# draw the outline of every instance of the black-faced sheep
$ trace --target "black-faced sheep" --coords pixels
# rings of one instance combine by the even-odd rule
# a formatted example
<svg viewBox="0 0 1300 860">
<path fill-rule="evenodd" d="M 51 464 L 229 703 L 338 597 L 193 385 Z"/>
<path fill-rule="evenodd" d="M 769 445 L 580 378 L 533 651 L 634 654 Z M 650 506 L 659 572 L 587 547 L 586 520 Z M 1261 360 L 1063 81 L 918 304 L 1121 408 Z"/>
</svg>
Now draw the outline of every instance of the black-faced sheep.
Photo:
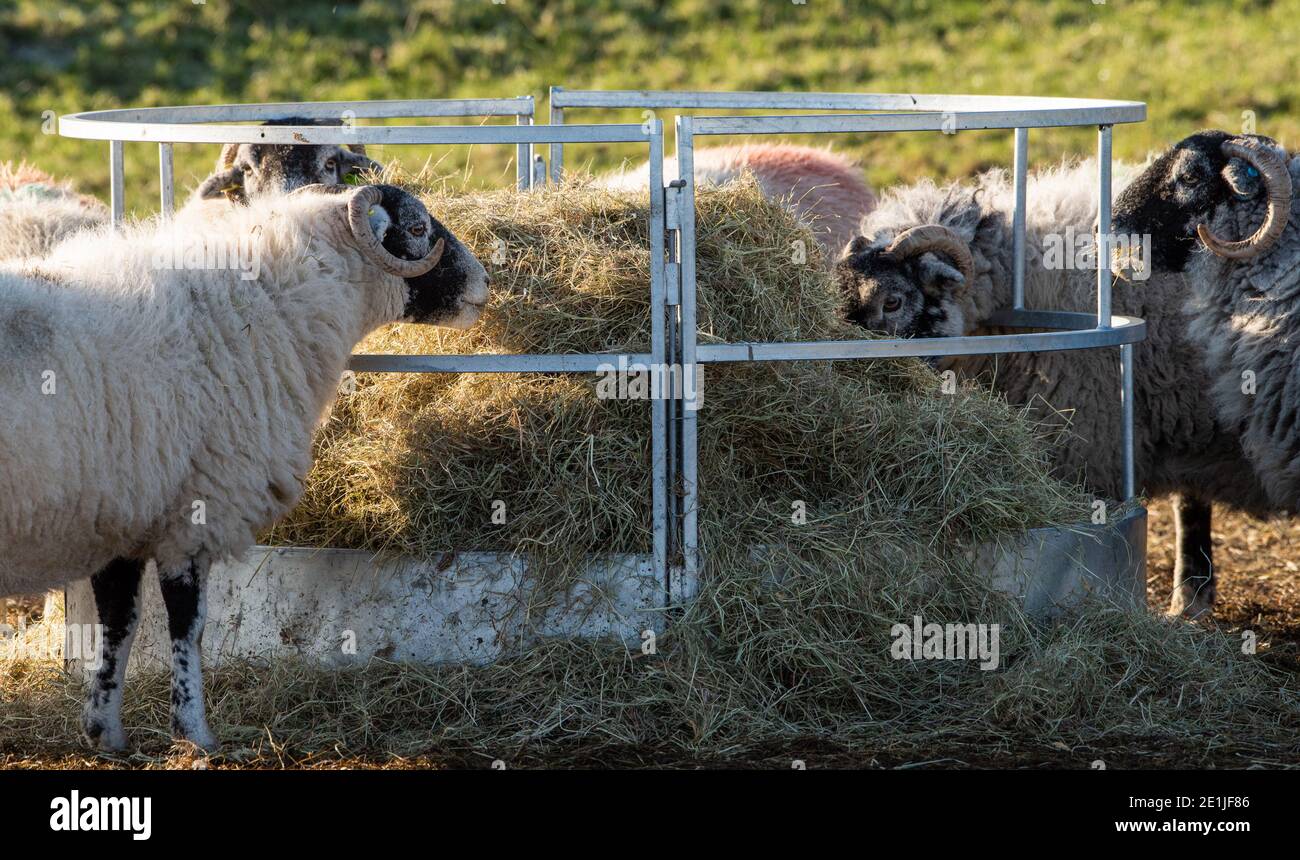
<svg viewBox="0 0 1300 860">
<path fill-rule="evenodd" d="M 212 560 L 242 553 L 256 534 L 292 508 L 311 464 L 311 433 L 330 407 L 353 346 L 378 325 L 398 320 L 462 327 L 474 324 L 489 294 L 483 267 L 440 270 L 450 244 L 447 233 L 413 196 L 393 187 L 365 186 L 267 197 L 232 207 L 195 234 L 147 223 L 78 235 L 43 260 L 0 264 L 0 475 L 0 593 L 43 590 L 90 576 L 104 633 L 102 650 L 83 716 L 84 732 L 104 749 L 126 744 L 120 713 L 125 665 L 138 617 L 136 596 L 147 560 L 156 560 L 173 642 L 173 732 L 207 749 L 216 745 L 205 719 L 200 670 L 205 578 Z M 255 272 L 230 261 L 255 261 Z M 176 257 L 178 240 L 192 245 Z"/>
<path fill-rule="evenodd" d="M 192 201 L 224 198 L 241 203 L 265 194 L 285 192 L 311 184 L 342 184 L 365 170 L 380 171 L 382 166 L 367 156 L 365 145 L 305 144 L 226 144 L 218 159 L 215 172 L 201 183 L 192 196 Z M 342 126 L 340 121 L 289 117 L 267 121 L 263 125 L 319 126 Z"/>
<path fill-rule="evenodd" d="M 1300 159 L 1266 137 L 1205 130 L 1188 137 L 1154 159 L 1115 201 L 1115 228 L 1151 236 L 1153 270 L 1181 275 L 1185 290 L 1174 299 L 1185 299 L 1194 337 L 1204 345 L 1203 368 L 1213 382 L 1209 392 L 1221 424 L 1241 437 L 1243 449 L 1276 507 L 1294 512 L 1300 502 L 1300 343 L 1300 215 L 1296 213 L 1293 187 L 1300 178 Z"/>
<path fill-rule="evenodd" d="M 694 152 L 694 169 L 697 185 L 723 185 L 747 171 L 752 172 L 768 198 L 785 202 L 799 218 L 809 224 L 831 261 L 857 233 L 860 222 L 876 205 L 876 198 L 860 167 L 844 156 L 830 150 L 787 144 L 757 144 L 740 146 L 699 148 Z M 634 170 L 608 175 L 597 180 L 601 186 L 626 190 L 644 189 L 648 181 L 648 166 L 642 165 Z M 664 167 L 665 177 L 678 176 L 677 159 L 667 158 Z"/>
<path fill-rule="evenodd" d="M 835 268 L 850 318 L 871 329 L 899 336 L 950 336 L 980 333 L 993 311 L 1012 306 L 1014 187 L 1005 171 L 991 171 L 970 184 L 937 185 L 927 182 L 888 191 Z M 1174 507 L 1180 536 L 1171 611 L 1191 615 L 1208 611 L 1213 600 L 1209 502 L 1220 501 L 1256 514 L 1268 513 L 1270 505 L 1243 456 L 1238 435 L 1216 423 L 1209 395 L 1210 379 L 1200 362 L 1205 340 L 1191 328 L 1181 298 L 1185 288 L 1179 276 L 1158 275 L 1144 282 L 1116 286 L 1113 312 L 1146 319 L 1148 339 L 1135 345 L 1135 470 L 1139 490 L 1151 494 L 1178 493 Z M 1081 478 L 1096 491 L 1117 499 L 1123 493 L 1116 349 L 956 357 L 940 364 L 967 376 L 983 376 L 1012 402 L 1034 406 L 1047 424 L 1069 424 L 1072 437 L 1054 448 L 1055 469 L 1066 478 Z M 1098 214 L 1095 161 L 1040 172 L 1029 179 L 1027 195 L 1026 307 L 1095 313 L 1096 261 L 1073 255 L 1076 249 L 1090 246 Z M 1134 170 L 1117 165 L 1116 184 L 1122 187 Z"/>
</svg>

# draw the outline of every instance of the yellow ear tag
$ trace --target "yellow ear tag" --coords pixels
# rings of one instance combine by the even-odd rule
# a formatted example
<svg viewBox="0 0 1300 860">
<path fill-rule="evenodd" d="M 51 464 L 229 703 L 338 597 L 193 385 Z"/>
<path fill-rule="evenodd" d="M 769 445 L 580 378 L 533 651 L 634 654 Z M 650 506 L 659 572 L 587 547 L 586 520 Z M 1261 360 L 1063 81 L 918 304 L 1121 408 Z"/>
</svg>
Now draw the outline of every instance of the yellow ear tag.
<svg viewBox="0 0 1300 860">
<path fill-rule="evenodd" d="M 371 208 L 369 208 L 367 213 L 369 217 L 374 215 L 374 210 L 372 206 Z"/>
</svg>

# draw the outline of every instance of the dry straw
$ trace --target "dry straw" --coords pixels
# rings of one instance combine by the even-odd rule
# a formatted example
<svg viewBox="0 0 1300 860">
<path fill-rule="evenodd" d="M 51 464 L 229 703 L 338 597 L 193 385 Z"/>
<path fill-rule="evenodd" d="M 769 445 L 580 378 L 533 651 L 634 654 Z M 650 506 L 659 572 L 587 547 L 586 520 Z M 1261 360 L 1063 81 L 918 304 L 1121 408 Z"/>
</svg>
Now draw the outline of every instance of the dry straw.
<svg viewBox="0 0 1300 860">
<path fill-rule="evenodd" d="M 726 760 L 800 739 L 914 755 L 964 742 L 984 749 L 1071 746 L 1140 737 L 1155 745 L 1233 736 L 1238 749 L 1273 760 L 1294 757 L 1300 705 L 1293 681 L 1240 649 L 1231 637 L 1099 604 L 1055 624 L 1036 623 L 983 583 L 967 549 L 1038 525 L 1079 520 L 1090 510 L 1082 493 L 1047 476 L 1042 441 L 1024 413 L 978 391 L 943 394 L 937 377 L 918 361 L 710 366 L 700 416 L 702 527 L 706 553 L 702 595 L 665 624 L 653 656 L 615 642 L 551 641 L 487 667 L 415 667 L 376 662 L 355 671 L 323 672 L 292 662 L 235 665 L 210 673 L 214 724 L 237 760 L 269 766 L 306 759 L 444 754 L 491 758 L 529 753 L 556 764 L 619 749 Z M 318 459 L 301 505 L 270 537 L 286 544 L 357 547 L 427 557 L 452 549 L 528 552 L 542 592 L 560 596 L 587 554 L 649 550 L 649 403 L 596 399 L 593 375 L 362 375 L 318 437 Z M 429 207 L 491 265 L 496 294 L 481 326 L 460 333 L 397 325 L 369 339 L 365 351 L 417 353 L 648 351 L 647 207 L 641 199 L 575 185 L 525 194 L 509 191 L 461 194 L 430 189 Z M 700 322 L 704 342 L 864 337 L 840 321 L 839 298 L 818 265 L 811 236 L 748 181 L 698 196 Z M 75 731 L 74 686 L 52 664 L 27 660 L 0 666 L 0 750 L 25 753 Z M 919 615 L 927 621 L 1000 624 L 1002 668 L 985 673 L 974 662 L 894 660 L 890 627 Z M 166 680 L 153 675 L 132 681 L 127 724 L 157 728 L 145 745 L 165 751 Z M 506 524 L 492 523 L 492 502 L 506 502 Z M 791 521 L 794 501 L 806 504 L 807 523 Z M 814 259 L 794 263 L 795 242 L 802 242 Z"/>
</svg>

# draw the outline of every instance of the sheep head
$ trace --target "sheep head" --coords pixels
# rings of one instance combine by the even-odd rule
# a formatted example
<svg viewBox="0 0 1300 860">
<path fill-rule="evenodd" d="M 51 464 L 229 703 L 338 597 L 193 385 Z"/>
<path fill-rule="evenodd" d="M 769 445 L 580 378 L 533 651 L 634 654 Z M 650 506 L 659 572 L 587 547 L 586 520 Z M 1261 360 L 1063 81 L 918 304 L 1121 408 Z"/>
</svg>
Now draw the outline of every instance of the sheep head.
<svg viewBox="0 0 1300 860">
<path fill-rule="evenodd" d="M 226 197 L 234 202 L 246 202 L 248 198 L 272 193 L 289 191 L 312 184 L 343 184 L 366 170 L 381 171 L 383 166 L 367 156 L 364 145 L 307 144 L 299 145 L 277 144 L 226 144 L 216 165 L 216 172 L 202 183 L 196 193 L 199 198 Z M 264 125 L 339 126 L 338 121 L 308 119 L 299 117 L 267 121 Z"/>
<path fill-rule="evenodd" d="M 863 328 L 896 337 L 950 337 L 965 334 L 966 322 L 963 306 L 973 280 L 973 263 L 968 244 L 954 231 L 943 225 L 916 225 L 885 241 L 872 241 L 861 235 L 851 242 L 834 268 L 834 276 L 845 298 L 848 319 Z"/>
<path fill-rule="evenodd" d="M 1286 164 L 1286 154 L 1272 139 L 1251 135 L 1233 136 L 1226 132 L 1210 130 L 1191 135 L 1160 155 L 1118 196 L 1113 209 L 1112 232 L 1151 236 L 1152 266 L 1159 271 L 1183 272 L 1198 238 L 1213 254 L 1229 259 L 1246 260 L 1266 252 L 1281 237 L 1289 216 L 1292 198 L 1292 180 Z M 1254 207 L 1261 201 L 1267 206 L 1264 219 L 1254 234 L 1239 240 L 1227 240 L 1213 234 L 1207 223 L 1220 207 L 1246 203 Z"/>
<path fill-rule="evenodd" d="M 390 185 L 349 186 L 336 184 L 304 186 L 293 193 L 329 193 L 349 195 L 346 211 L 346 236 L 366 260 L 385 272 L 403 278 L 407 289 L 401 320 L 458 329 L 468 328 L 476 323 L 489 297 L 490 279 L 483 265 L 454 234 L 432 216 L 419 198 L 403 189 Z"/>
</svg>

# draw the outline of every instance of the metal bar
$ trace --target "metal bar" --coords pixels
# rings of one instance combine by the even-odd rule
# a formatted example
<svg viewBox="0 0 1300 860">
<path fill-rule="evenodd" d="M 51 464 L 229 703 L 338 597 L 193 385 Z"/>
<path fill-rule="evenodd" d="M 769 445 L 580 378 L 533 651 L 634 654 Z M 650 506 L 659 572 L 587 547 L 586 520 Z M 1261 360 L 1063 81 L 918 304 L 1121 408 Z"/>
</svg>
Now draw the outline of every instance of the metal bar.
<svg viewBox="0 0 1300 860">
<path fill-rule="evenodd" d="M 778 116 L 698 117 L 695 135 L 801 134 L 822 133 L 872 133 L 887 132 L 1001 129 L 1098 125 L 1104 122 L 1115 122 L 1112 111 L 1097 109 L 1078 110 L 1075 115 L 1063 115 L 1054 111 L 998 111 L 936 112 Z"/>
<path fill-rule="evenodd" d="M 665 274 L 665 234 L 663 166 L 663 124 L 657 119 L 649 123 L 650 137 L 648 168 L 649 177 L 648 186 L 650 209 L 649 229 L 650 237 L 650 273 L 651 347 L 653 367 L 659 369 L 662 379 L 671 378 L 664 371 L 668 366 L 667 343 L 667 312 Z M 669 431 L 667 401 L 673 392 L 661 391 L 656 393 L 651 403 L 651 459 L 652 481 L 653 546 L 655 568 L 659 573 L 667 595 L 670 591 L 671 579 L 668 551 L 668 536 L 671 525 L 668 496 L 667 447 Z"/>
<path fill-rule="evenodd" d="M 1109 326 L 1111 317 L 1111 275 L 1110 242 L 1111 220 L 1111 160 L 1112 148 L 1111 127 L 1103 125 L 1098 130 L 1098 178 L 1099 186 L 1097 252 L 1097 327 L 1102 328 Z"/>
<path fill-rule="evenodd" d="M 1026 226 L 1027 184 L 1028 142 L 1028 128 L 1017 128 L 1014 133 L 1014 159 L 1013 166 L 1015 197 L 1015 206 L 1013 216 L 1013 306 L 1017 311 L 1025 307 Z"/>
<path fill-rule="evenodd" d="M 1136 494 L 1135 469 L 1134 402 L 1134 349 L 1132 344 L 1125 344 L 1120 347 L 1121 367 L 1121 404 L 1123 471 L 1123 486 L 1125 501 L 1133 499 Z"/>
<path fill-rule="evenodd" d="M 368 354 L 352 355 L 348 368 L 356 372 L 431 373 L 519 373 L 523 372 L 546 373 L 591 373 L 618 367 L 621 360 L 628 364 L 648 365 L 654 359 L 651 353 L 629 354 L 538 354 L 408 355 Z"/>
<path fill-rule="evenodd" d="M 517 147 L 516 159 L 517 163 L 517 185 L 520 190 L 526 190 L 531 187 L 532 175 L 532 143 L 519 143 Z M 520 115 L 517 119 L 516 125 L 533 125 L 533 117 Z"/>
<path fill-rule="evenodd" d="M 348 144 L 487 144 L 592 143 L 646 143 L 650 137 L 641 124 L 526 125 L 360 126 L 269 126 L 182 124 L 107 121 L 101 115 L 114 111 L 60 117 L 60 134 L 67 137 L 104 140 L 121 139 L 161 142 L 205 143 Z"/>
<path fill-rule="evenodd" d="M 680 336 L 681 369 L 684 377 L 693 378 L 697 387 L 702 384 L 697 357 L 696 233 L 693 117 L 679 115 L 676 120 L 676 140 L 679 178 L 685 181 L 680 190 L 680 254 L 679 267 L 681 275 Z M 682 562 L 681 580 L 670 596 L 676 601 L 689 600 L 699 592 L 700 545 L 698 517 L 698 484 L 699 464 L 697 411 L 683 403 L 681 419 L 681 488 L 681 528 Z"/>
<path fill-rule="evenodd" d="M 667 262 L 665 269 L 668 293 L 666 300 L 668 307 L 668 362 L 677 367 L 682 367 L 680 347 L 681 342 L 680 323 L 681 283 L 680 262 L 680 180 L 675 180 L 664 189 Z M 681 467 L 680 455 L 682 402 L 677 398 L 668 398 L 667 403 L 669 428 L 667 474 L 669 478 L 669 510 L 672 526 L 669 533 L 670 565 L 680 558 L 683 550 L 679 526 L 682 514 L 680 496 L 675 490 Z M 671 605 L 673 598 L 673 574 L 670 568 L 668 586 L 668 600 Z"/>
<path fill-rule="evenodd" d="M 110 145 L 110 188 L 111 210 L 111 224 L 114 229 L 120 228 L 122 224 L 124 215 L 124 149 L 122 140 L 111 140 Z"/>
<path fill-rule="evenodd" d="M 336 101 L 272 103 L 238 103 L 234 104 L 113 109 L 80 114 L 76 116 L 91 116 L 110 122 L 202 123 L 209 122 L 256 122 L 294 116 L 312 119 L 337 119 L 346 111 L 349 116 L 357 118 L 417 118 L 506 117 L 535 114 L 532 96 L 521 96 L 503 99 L 436 99 Z"/>
<path fill-rule="evenodd" d="M 840 360 L 1029 352 L 1099 348 L 1138 342 L 1145 338 L 1145 322 L 1135 318 L 1113 317 L 1112 326 L 1098 331 L 1092 314 L 1060 312 L 1028 311 L 1013 315 L 1008 312 L 990 316 L 990 325 L 1070 329 L 1065 331 L 1004 335 L 912 339 L 716 344 L 695 347 L 695 361 L 702 364 L 747 361 Z M 649 364 L 655 360 L 654 352 L 629 354 L 557 354 L 391 355 L 369 354 L 352 356 L 350 368 L 358 372 L 539 372 L 543 373 L 596 372 L 619 364 L 620 359 L 629 364 Z M 687 332 L 684 312 L 679 334 L 684 344 Z M 683 231 L 681 244 L 690 245 Z M 685 269 L 685 250 L 679 268 Z M 683 312 L 686 291 L 683 287 Z"/>
<path fill-rule="evenodd" d="M 170 221 L 174 212 L 174 174 L 173 145 L 169 143 L 160 143 L 159 148 L 160 194 L 160 211 L 164 222 Z"/>
<path fill-rule="evenodd" d="M 992 312 L 985 321 L 987 325 L 1020 328 L 1050 329 L 1066 331 L 1095 332 L 1096 320 L 1094 313 L 1049 310 L 1003 309 Z M 1136 318 L 1116 317 L 1111 324 L 1121 327 L 1142 321 Z M 1106 335 L 1098 335 L 1096 346 L 1104 346 L 1109 344 Z"/>
<path fill-rule="evenodd" d="M 1108 122 L 1137 122 L 1145 119 L 1145 104 L 1138 102 L 1090 99 L 1038 97 L 880 93 L 871 94 L 841 93 L 720 92 L 627 90 L 619 91 L 566 91 L 555 87 L 551 104 L 563 108 L 632 108 L 814 110 L 883 111 L 904 110 L 931 111 L 1011 110 L 1022 111 L 1053 111 L 1110 110 L 1116 114 Z"/>
<path fill-rule="evenodd" d="M 557 101 L 563 98 L 564 88 L 557 86 L 551 86 L 549 95 L 550 113 L 549 122 L 552 127 L 562 126 L 564 122 L 564 111 Z M 563 161 L 563 142 L 553 142 L 550 146 L 550 160 L 551 182 L 558 185 L 562 181 Z"/>
<path fill-rule="evenodd" d="M 1137 342 L 1145 338 L 1146 329 L 1144 321 L 1115 317 L 1120 324 L 1110 328 L 1073 331 L 898 340 L 827 341 L 770 343 L 709 344 L 698 347 L 696 360 L 703 364 L 735 362 L 869 359 L 1039 352 L 1095 348 Z"/>
</svg>

